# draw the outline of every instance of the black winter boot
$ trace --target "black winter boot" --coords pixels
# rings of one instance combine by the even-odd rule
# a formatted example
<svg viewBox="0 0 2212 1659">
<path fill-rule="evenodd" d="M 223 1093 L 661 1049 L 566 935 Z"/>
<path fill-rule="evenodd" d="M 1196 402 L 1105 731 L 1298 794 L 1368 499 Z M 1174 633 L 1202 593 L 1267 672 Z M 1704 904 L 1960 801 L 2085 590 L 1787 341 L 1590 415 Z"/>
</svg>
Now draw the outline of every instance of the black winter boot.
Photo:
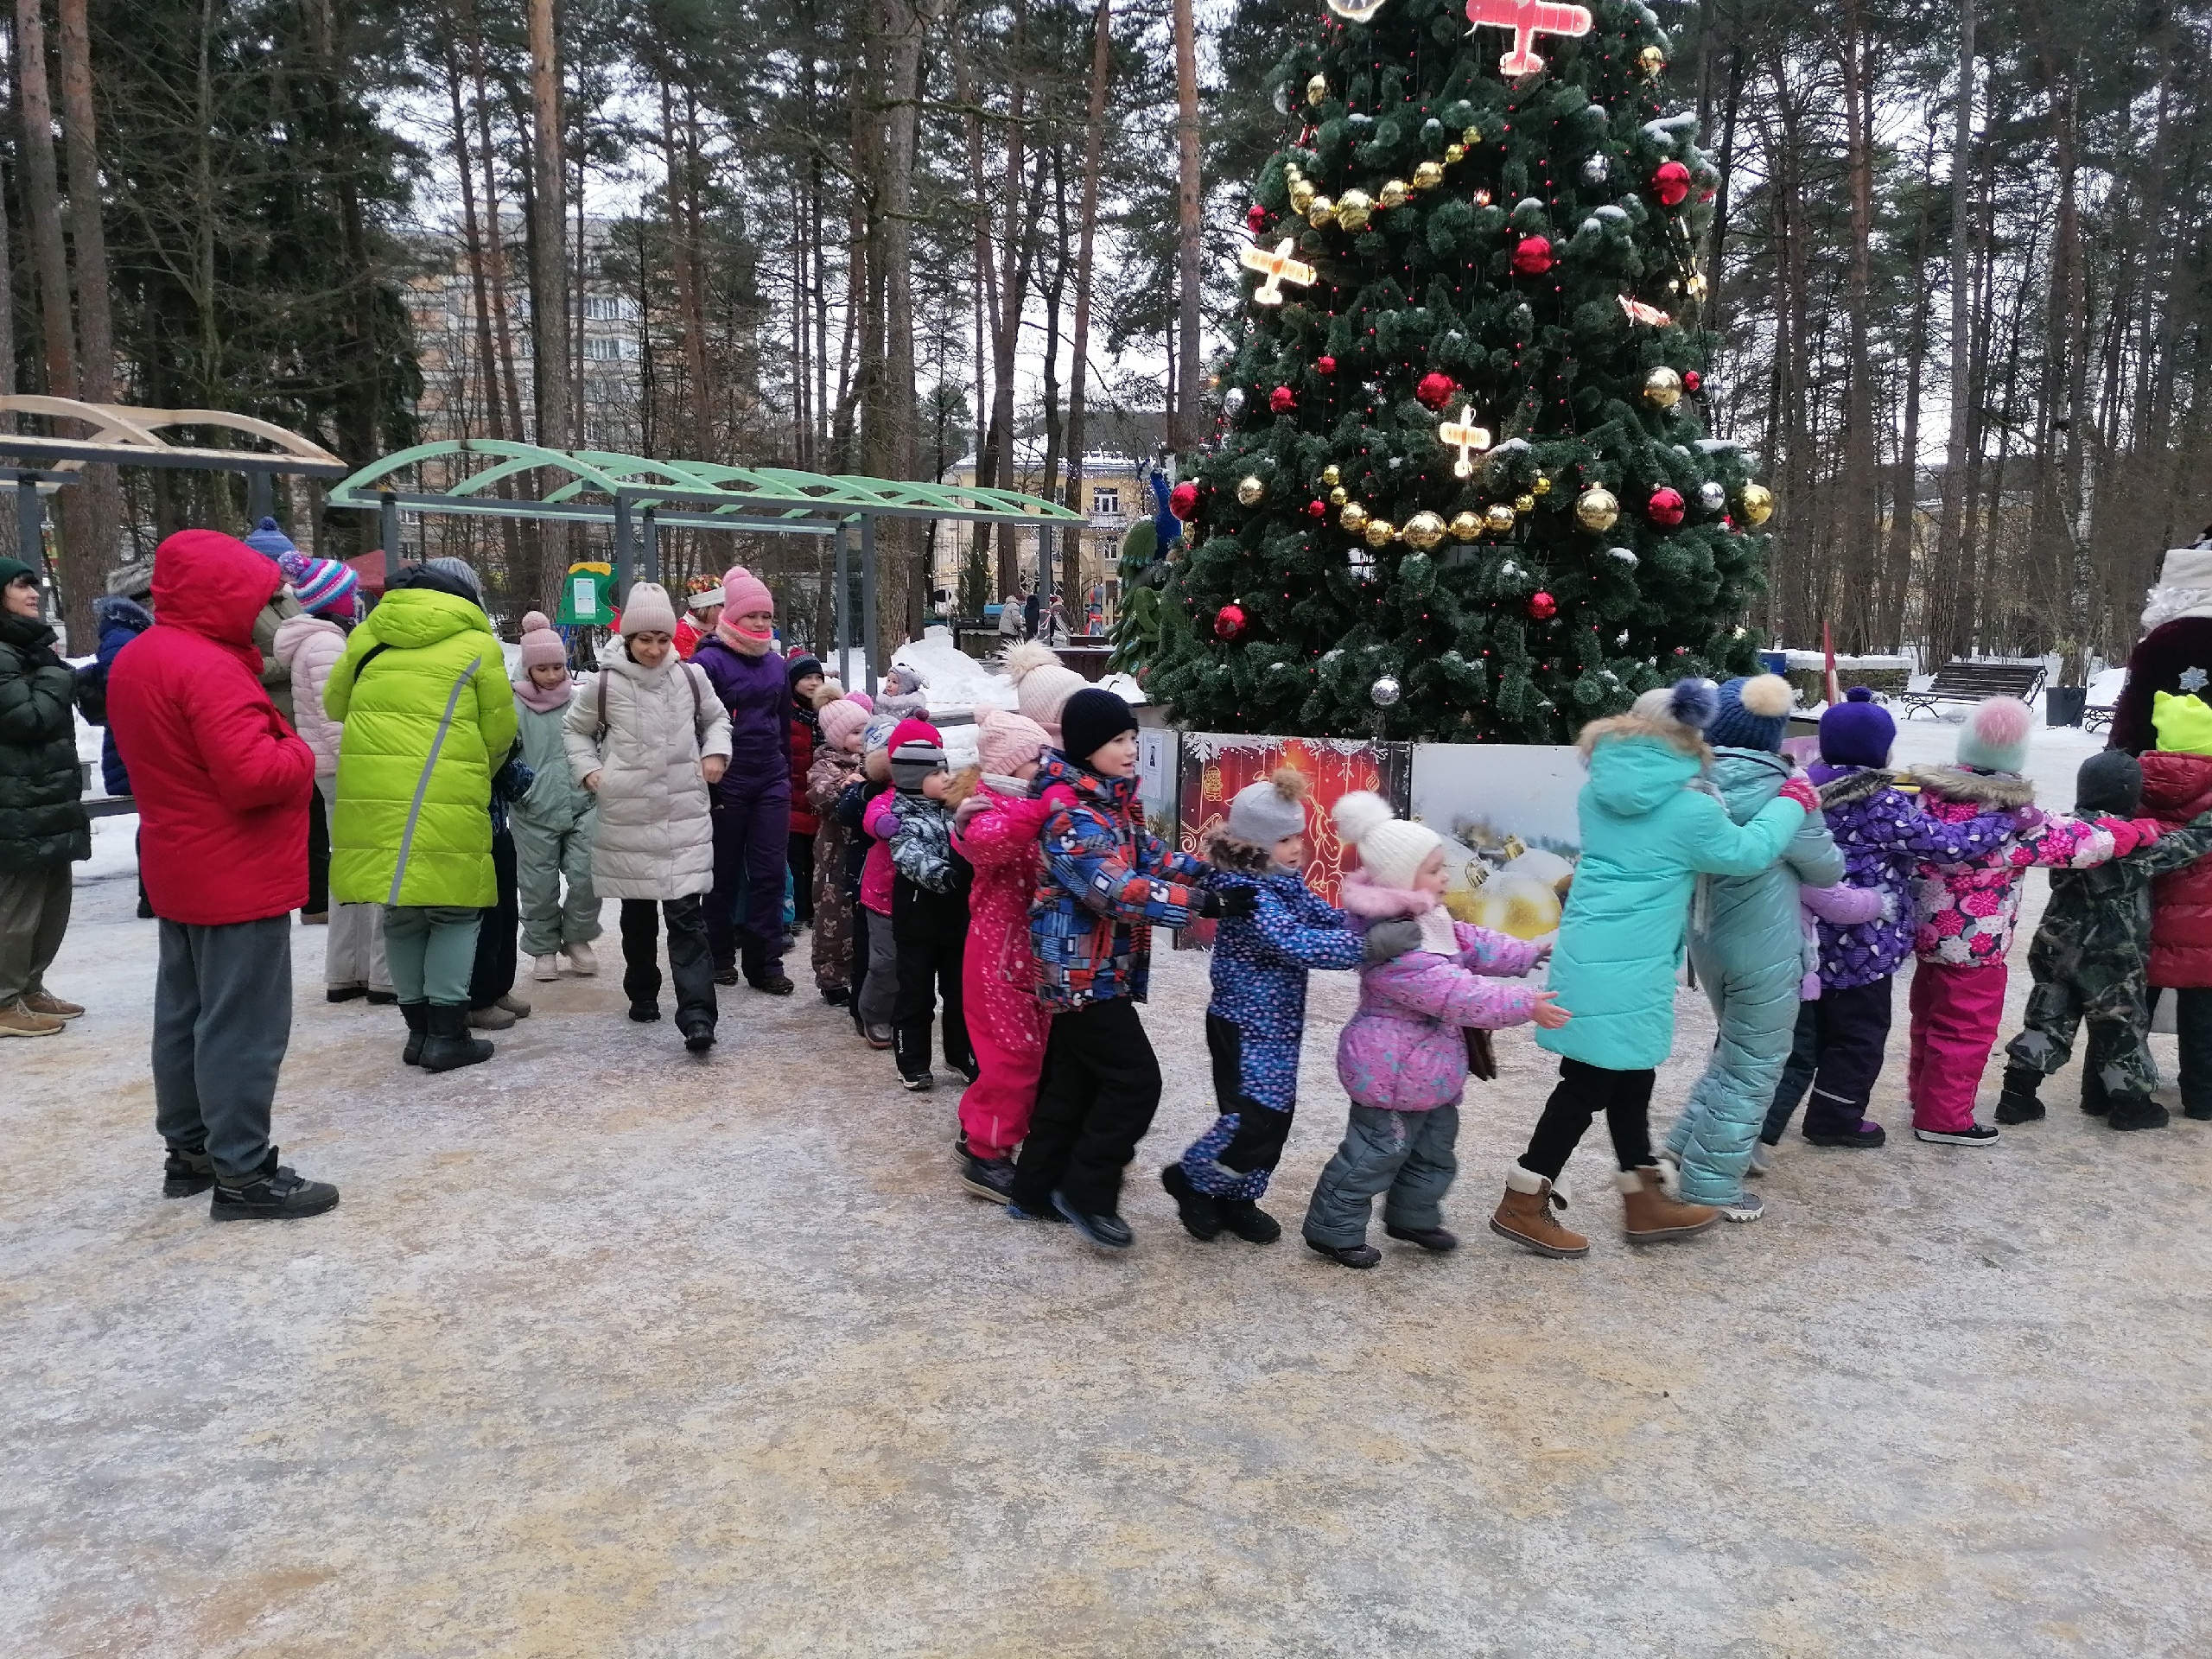
<svg viewBox="0 0 2212 1659">
<path fill-rule="evenodd" d="M 2107 1096 L 2107 1109 L 2104 1115 L 2108 1128 L 2120 1131 L 2165 1128 L 2171 1119 L 2167 1109 L 2145 1095 L 2131 1091 L 2114 1091 Z"/>
<path fill-rule="evenodd" d="M 2002 1093 L 1994 1115 L 1998 1123 L 2010 1125 L 2043 1119 L 2046 1109 L 2037 1096 L 2042 1075 L 2032 1068 L 2009 1065 L 2003 1076 Z"/>
<path fill-rule="evenodd" d="M 1208 1242 L 1220 1236 L 1224 1224 L 1217 1200 L 1197 1189 L 1179 1162 L 1162 1167 L 1160 1176 L 1162 1185 L 1175 1201 L 1182 1225 L 1192 1237 Z"/>
<path fill-rule="evenodd" d="M 213 1165 L 204 1148 L 185 1148 L 172 1145 L 168 1147 L 162 1197 L 171 1198 L 192 1196 L 208 1189 L 216 1183 Z"/>
<path fill-rule="evenodd" d="M 307 1180 L 278 1162 L 278 1150 L 272 1146 L 261 1167 L 248 1179 L 235 1185 L 215 1180 L 210 1213 L 211 1220 L 220 1221 L 299 1218 L 323 1213 L 338 1205 L 340 1193 L 333 1184 Z"/>
<path fill-rule="evenodd" d="M 1280 1224 L 1252 1199 L 1217 1199 L 1216 1204 L 1224 1227 L 1241 1239 L 1255 1244 L 1268 1244 L 1277 1241 L 1282 1234 Z"/>
<path fill-rule="evenodd" d="M 409 1033 L 402 1053 L 404 1063 L 411 1065 L 421 1065 L 423 1052 L 428 1031 L 428 1002 L 411 1002 L 398 1005 Z"/>
<path fill-rule="evenodd" d="M 468 1009 L 465 1005 L 426 1004 L 428 1027 L 419 1062 L 424 1071 L 435 1073 L 483 1062 L 493 1056 L 493 1044 L 471 1037 L 468 1026 Z"/>
<path fill-rule="evenodd" d="M 2102 1081 L 2100 1067 L 2085 1063 L 2082 1073 L 2081 1109 L 2085 1114 L 2101 1116 L 2107 1112 L 2110 1096 Z"/>
</svg>

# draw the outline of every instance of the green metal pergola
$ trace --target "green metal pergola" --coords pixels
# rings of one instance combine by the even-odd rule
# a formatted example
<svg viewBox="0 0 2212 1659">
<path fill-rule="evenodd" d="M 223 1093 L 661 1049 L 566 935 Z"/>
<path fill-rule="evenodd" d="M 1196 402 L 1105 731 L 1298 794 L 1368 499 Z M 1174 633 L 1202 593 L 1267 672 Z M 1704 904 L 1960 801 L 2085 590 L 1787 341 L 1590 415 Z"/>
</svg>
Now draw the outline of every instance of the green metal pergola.
<svg viewBox="0 0 2212 1659">
<path fill-rule="evenodd" d="M 861 578 L 861 639 L 873 643 L 875 634 L 876 522 L 885 517 L 995 524 L 1084 524 L 1082 514 L 1042 499 L 988 487 L 815 474 L 779 467 L 747 467 L 590 450 L 566 451 L 503 440 L 454 439 L 422 444 L 387 455 L 351 474 L 330 491 L 329 505 L 377 512 L 388 565 L 400 556 L 400 515 L 474 515 L 605 524 L 612 527 L 618 594 L 626 593 L 632 579 L 658 579 L 658 531 L 661 526 L 830 537 L 836 551 L 837 650 L 848 668 L 853 638 L 849 598 L 853 527 L 857 524 Z M 427 464 L 442 464 L 458 476 L 443 489 L 407 488 L 402 478 Z M 499 494 L 500 486 L 523 487 L 561 479 L 532 498 Z"/>
</svg>

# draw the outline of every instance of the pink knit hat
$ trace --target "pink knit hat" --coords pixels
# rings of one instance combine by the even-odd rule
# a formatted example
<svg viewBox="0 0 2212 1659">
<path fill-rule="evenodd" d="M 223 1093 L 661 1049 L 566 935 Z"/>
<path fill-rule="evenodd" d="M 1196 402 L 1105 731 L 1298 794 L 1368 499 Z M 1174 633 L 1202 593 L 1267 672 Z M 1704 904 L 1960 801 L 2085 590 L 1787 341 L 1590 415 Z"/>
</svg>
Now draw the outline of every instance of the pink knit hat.
<svg viewBox="0 0 2212 1659">
<path fill-rule="evenodd" d="M 1038 760 L 1051 741 L 1042 726 L 1021 715 L 1000 709 L 988 708 L 977 711 L 976 721 L 978 731 L 978 760 L 984 772 L 1001 776 L 1013 776 L 1021 766 Z"/>
<path fill-rule="evenodd" d="M 521 622 L 520 663 L 524 671 L 539 665 L 566 666 L 567 647 L 545 613 L 533 610 L 525 614 Z"/>
<path fill-rule="evenodd" d="M 870 694 L 863 690 L 855 690 L 847 693 L 847 699 L 857 704 L 863 711 L 872 714 L 874 709 L 874 701 Z"/>
<path fill-rule="evenodd" d="M 726 616 L 734 627 L 734 618 L 756 611 L 774 611 L 774 601 L 767 586 L 742 566 L 733 566 L 723 576 L 722 586 Z"/>
<path fill-rule="evenodd" d="M 836 699 L 824 705 L 818 712 L 817 717 L 823 739 L 833 746 L 839 745 L 844 736 L 863 729 L 869 718 L 868 711 L 851 696 Z"/>
</svg>

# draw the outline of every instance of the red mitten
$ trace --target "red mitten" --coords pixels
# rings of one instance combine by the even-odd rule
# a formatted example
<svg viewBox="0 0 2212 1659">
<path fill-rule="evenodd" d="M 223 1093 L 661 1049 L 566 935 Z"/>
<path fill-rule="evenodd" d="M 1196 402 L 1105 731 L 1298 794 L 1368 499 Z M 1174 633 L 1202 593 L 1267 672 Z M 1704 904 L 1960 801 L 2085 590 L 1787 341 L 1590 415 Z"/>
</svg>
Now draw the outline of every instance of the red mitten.
<svg viewBox="0 0 2212 1659">
<path fill-rule="evenodd" d="M 1796 801 L 1808 817 L 1821 810 L 1818 794 L 1808 779 L 1801 774 L 1793 774 L 1778 792 L 1779 798 Z"/>
</svg>

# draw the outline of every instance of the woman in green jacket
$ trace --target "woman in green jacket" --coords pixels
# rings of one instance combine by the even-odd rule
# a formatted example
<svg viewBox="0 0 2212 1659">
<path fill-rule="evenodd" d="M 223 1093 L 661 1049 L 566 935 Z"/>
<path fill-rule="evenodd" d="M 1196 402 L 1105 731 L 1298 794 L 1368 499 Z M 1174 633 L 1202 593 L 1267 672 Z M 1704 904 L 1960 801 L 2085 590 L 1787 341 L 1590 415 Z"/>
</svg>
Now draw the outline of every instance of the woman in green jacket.
<svg viewBox="0 0 2212 1659">
<path fill-rule="evenodd" d="M 469 1037 L 466 1020 L 480 911 L 497 899 L 489 811 L 491 781 L 517 736 L 517 715 L 500 645 L 483 610 L 474 575 L 459 560 L 442 558 L 402 570 L 382 601 L 352 634 L 325 692 L 326 712 L 343 724 L 332 833 L 331 891 L 334 901 L 383 903 L 388 964 L 410 1033 L 404 1058 L 436 1071 L 490 1058 L 492 1045 Z"/>
<path fill-rule="evenodd" d="M 1551 964 L 1548 984 L 1576 1017 L 1560 1030 L 1538 1032 L 1537 1045 L 1561 1056 L 1560 1078 L 1516 1169 L 1492 1229 L 1545 1255 L 1576 1257 L 1586 1253 L 1587 1239 L 1560 1226 L 1552 1216 L 1557 1178 L 1597 1112 L 1605 1113 L 1618 1165 L 1628 1239 L 1639 1243 L 1698 1233 L 1719 1219 L 1717 1210 L 1673 1201 L 1664 1193 L 1649 1138 L 1648 1106 L 1656 1067 L 1671 1052 L 1676 976 L 1682 959 L 1692 893 L 1699 874 L 1745 875 L 1773 863 L 1816 802 L 1808 784 L 1794 778 L 1740 828 L 1702 781 L 1713 756 L 1700 732 L 1717 712 L 1717 690 L 1710 680 L 1693 678 L 1643 694 L 1627 715 L 1590 723 L 1580 739 L 1590 774 L 1578 803 L 1581 852 Z"/>
</svg>

